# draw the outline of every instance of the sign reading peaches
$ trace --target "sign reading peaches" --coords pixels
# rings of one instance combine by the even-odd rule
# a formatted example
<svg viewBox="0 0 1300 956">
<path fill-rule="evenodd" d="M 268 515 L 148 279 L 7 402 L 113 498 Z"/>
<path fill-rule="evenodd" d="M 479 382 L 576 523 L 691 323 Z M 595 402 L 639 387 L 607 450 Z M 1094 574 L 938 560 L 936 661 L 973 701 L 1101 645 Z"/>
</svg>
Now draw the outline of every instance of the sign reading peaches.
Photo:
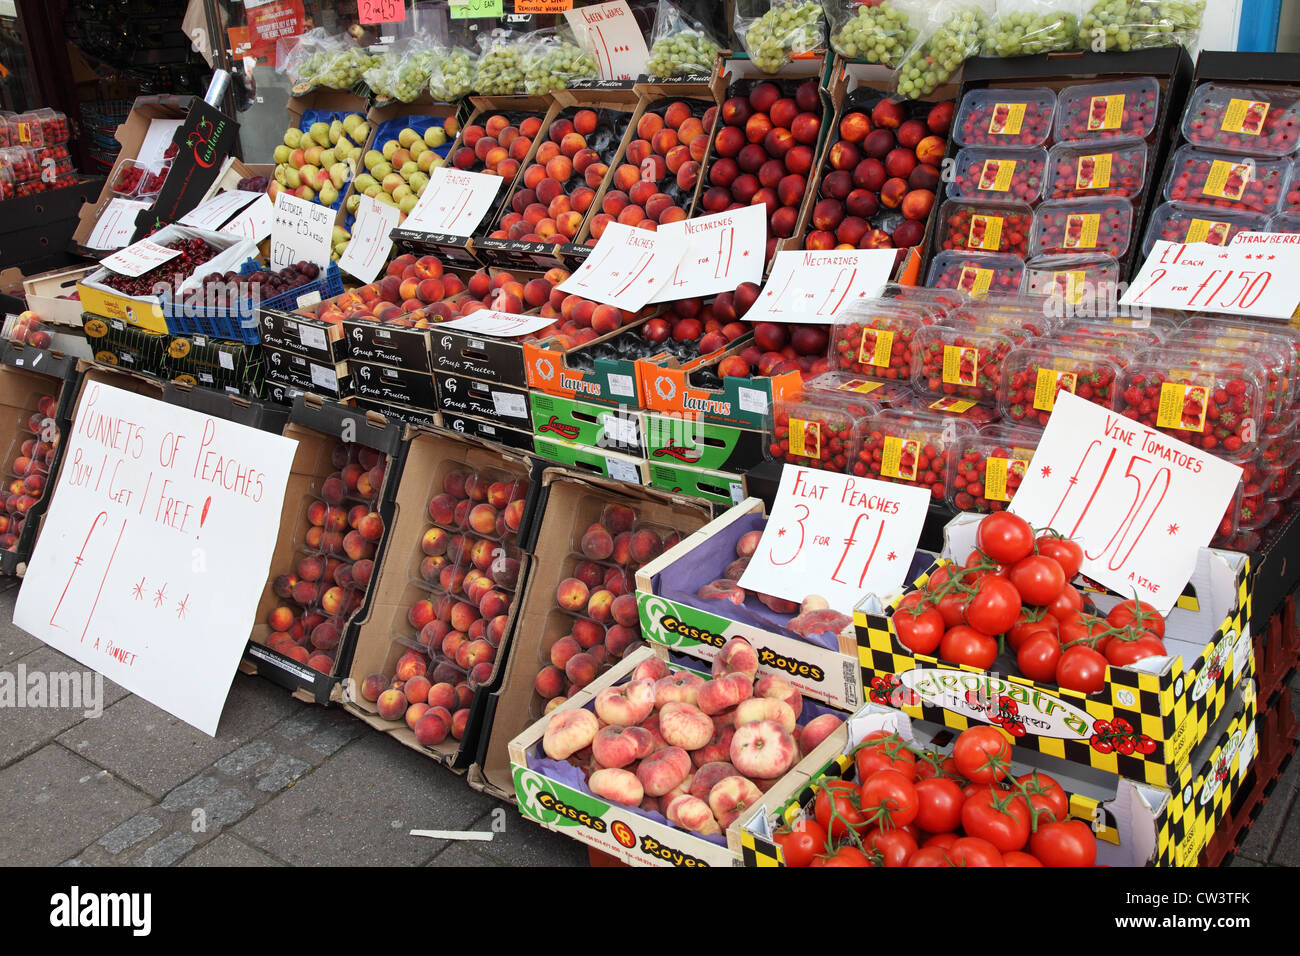
<svg viewBox="0 0 1300 956">
<path fill-rule="evenodd" d="M 429 175 L 429 183 L 416 206 L 402 225 L 408 230 L 462 237 L 471 235 L 485 215 L 489 212 L 503 181 L 501 176 L 473 172 L 441 166 L 432 168 Z"/>
<path fill-rule="evenodd" d="M 649 302 L 667 284 L 686 252 L 686 245 L 682 237 L 634 228 L 617 222 L 609 224 L 586 260 L 557 289 L 627 311 L 637 311 Z"/>
<path fill-rule="evenodd" d="M 767 282 L 746 318 L 749 322 L 773 322 L 827 324 L 834 322 L 840 313 L 849 311 L 853 304 L 879 295 L 893 268 L 898 250 L 891 249 L 870 250 L 784 251 L 777 254 Z"/>
<path fill-rule="evenodd" d="M 215 733 L 228 690 L 248 639 L 278 533 L 282 501 L 297 442 L 91 381 L 83 389 L 48 514 L 15 607 L 14 622 L 43 641 L 210 735 Z"/>
<path fill-rule="evenodd" d="M 786 464 L 763 537 L 738 583 L 743 588 L 800 603 L 811 594 L 823 597 L 832 609 L 850 615 L 863 594 L 887 594 L 901 587 L 917 545 L 931 497 L 927 489 Z"/>
</svg>

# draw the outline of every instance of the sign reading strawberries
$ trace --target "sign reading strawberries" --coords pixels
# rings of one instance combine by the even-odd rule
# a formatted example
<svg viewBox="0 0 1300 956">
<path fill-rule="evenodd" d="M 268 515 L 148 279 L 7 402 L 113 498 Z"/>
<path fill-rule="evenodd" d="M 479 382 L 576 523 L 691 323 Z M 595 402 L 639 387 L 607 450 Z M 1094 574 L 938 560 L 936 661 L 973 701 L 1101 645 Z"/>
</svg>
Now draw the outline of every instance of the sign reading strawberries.
<svg viewBox="0 0 1300 956">
<path fill-rule="evenodd" d="M 1208 243 L 1183 244 L 1158 240 L 1141 270 L 1121 299 L 1122 305 L 1250 315 L 1289 320 L 1300 304 L 1300 286 L 1293 279 L 1300 271 L 1300 235 L 1245 233 L 1239 233 L 1228 246 L 1217 247 Z"/>
</svg>

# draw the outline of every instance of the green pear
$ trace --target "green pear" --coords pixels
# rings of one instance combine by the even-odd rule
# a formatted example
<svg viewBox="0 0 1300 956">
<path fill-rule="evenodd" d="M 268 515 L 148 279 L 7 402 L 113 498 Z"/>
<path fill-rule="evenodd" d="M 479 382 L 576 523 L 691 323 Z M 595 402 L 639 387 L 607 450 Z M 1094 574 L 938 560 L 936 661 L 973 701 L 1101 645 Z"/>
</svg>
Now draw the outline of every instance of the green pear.
<svg viewBox="0 0 1300 956">
<path fill-rule="evenodd" d="M 409 149 L 415 141 L 421 138 L 419 133 L 409 127 L 401 130 L 398 136 L 398 141 L 401 148 Z"/>
<path fill-rule="evenodd" d="M 348 214 L 355 215 L 359 207 L 362 196 L 355 193 L 349 195 L 345 203 L 346 211 Z"/>
<path fill-rule="evenodd" d="M 344 128 L 341 121 L 335 120 L 330 124 L 329 131 L 329 145 L 337 144 L 344 132 Z"/>
<path fill-rule="evenodd" d="M 285 169 L 284 180 L 283 184 L 290 190 L 297 190 L 302 184 L 302 177 L 300 171 L 288 165 Z"/>
<path fill-rule="evenodd" d="M 396 206 L 396 202 L 390 194 L 381 190 L 374 198 L 378 201 L 389 206 Z"/>
<path fill-rule="evenodd" d="M 337 189 L 341 189 L 348 178 L 350 170 L 348 166 L 344 163 L 335 163 L 329 167 L 329 175 L 333 186 Z"/>
<path fill-rule="evenodd" d="M 373 185 L 368 187 L 362 191 L 365 196 L 376 199 L 381 195 L 386 195 L 380 184 L 376 183 Z"/>
<path fill-rule="evenodd" d="M 330 148 L 322 151 L 320 158 L 319 165 L 323 168 L 328 168 L 333 166 L 339 160 L 336 149 Z"/>
<path fill-rule="evenodd" d="M 276 146 L 273 152 L 273 161 L 278 164 L 287 163 L 293 151 L 286 145 Z"/>
<path fill-rule="evenodd" d="M 356 126 L 350 135 L 354 143 L 359 145 L 363 145 L 367 143 L 370 137 L 370 127 L 368 123 L 362 122 Z"/>
<path fill-rule="evenodd" d="M 429 177 L 424 172 L 417 172 L 410 176 L 408 181 L 410 188 L 418 194 L 422 191 L 429 181 Z"/>
<path fill-rule="evenodd" d="M 384 144 L 382 151 L 384 159 L 391 161 L 392 157 L 400 147 L 400 144 L 395 140 L 390 140 Z"/>
<path fill-rule="evenodd" d="M 274 180 L 282 186 L 287 185 L 287 172 L 290 167 L 283 163 L 276 165 L 273 175 Z"/>
<path fill-rule="evenodd" d="M 321 186 L 319 193 L 319 200 L 323 205 L 332 206 L 338 198 L 338 191 L 331 182 L 327 182 Z"/>
<path fill-rule="evenodd" d="M 386 162 L 381 162 L 370 170 L 371 174 L 377 180 L 382 181 L 393 172 L 392 167 Z"/>
<path fill-rule="evenodd" d="M 415 161 L 409 161 L 400 168 L 399 173 L 409 182 L 412 176 L 420 172 L 418 165 Z"/>
<path fill-rule="evenodd" d="M 425 145 L 432 149 L 443 145 L 447 142 L 447 137 L 445 131 L 440 127 L 434 126 L 426 130 L 423 137 Z"/>
<path fill-rule="evenodd" d="M 417 139 L 407 148 L 413 160 L 418 160 L 419 156 L 429 150 L 429 147 L 424 143 L 423 139 Z"/>
<path fill-rule="evenodd" d="M 357 126 L 363 123 L 363 117 L 358 114 L 348 114 L 342 121 L 342 126 L 345 132 L 351 137 Z"/>
<path fill-rule="evenodd" d="M 355 189 L 363 193 L 373 185 L 377 185 L 377 182 L 371 174 L 364 173 L 357 176 L 355 180 Z"/>
<path fill-rule="evenodd" d="M 367 170 L 372 172 L 377 165 L 384 164 L 385 160 L 384 156 L 379 151 L 371 150 L 365 153 L 363 164 Z"/>
<path fill-rule="evenodd" d="M 413 195 L 402 198 L 399 202 L 398 206 L 402 213 L 408 214 L 412 212 L 418 202 L 418 197 Z"/>
<path fill-rule="evenodd" d="M 325 147 L 331 145 L 329 138 L 330 129 L 329 124 L 322 122 L 312 124 L 308 132 L 312 141 L 321 147 Z"/>
<path fill-rule="evenodd" d="M 339 226 L 334 226 L 332 232 L 332 239 L 335 243 L 342 242 L 346 243 L 350 238 L 350 233 L 346 228 Z"/>
<path fill-rule="evenodd" d="M 286 130 L 284 137 L 284 144 L 291 150 L 299 148 L 302 137 L 301 131 L 295 128 L 291 128 Z"/>
<path fill-rule="evenodd" d="M 406 198 L 414 196 L 413 192 L 407 184 L 403 183 L 395 188 L 392 192 L 392 196 L 395 201 L 399 203 Z"/>
</svg>

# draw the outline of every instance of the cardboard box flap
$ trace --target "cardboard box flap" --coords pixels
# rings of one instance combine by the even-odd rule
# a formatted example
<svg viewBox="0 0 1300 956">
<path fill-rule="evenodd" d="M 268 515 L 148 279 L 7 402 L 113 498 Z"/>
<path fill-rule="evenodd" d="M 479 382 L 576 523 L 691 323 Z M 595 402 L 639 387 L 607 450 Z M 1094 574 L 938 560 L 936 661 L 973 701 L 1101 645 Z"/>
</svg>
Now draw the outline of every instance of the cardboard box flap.
<svg viewBox="0 0 1300 956">
<path fill-rule="evenodd" d="M 295 397 L 289 421 L 302 424 L 317 431 L 359 443 L 383 452 L 393 458 L 400 453 L 402 430 L 397 424 L 391 423 L 378 414 L 345 407 L 314 394 L 305 394 Z"/>
</svg>

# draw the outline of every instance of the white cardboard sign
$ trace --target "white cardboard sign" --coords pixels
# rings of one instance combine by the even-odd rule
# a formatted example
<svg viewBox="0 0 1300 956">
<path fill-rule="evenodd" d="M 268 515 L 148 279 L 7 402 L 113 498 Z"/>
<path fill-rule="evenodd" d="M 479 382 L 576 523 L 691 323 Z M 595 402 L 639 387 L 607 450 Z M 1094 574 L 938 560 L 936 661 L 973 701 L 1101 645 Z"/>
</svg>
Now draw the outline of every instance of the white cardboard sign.
<svg viewBox="0 0 1300 956">
<path fill-rule="evenodd" d="M 403 224 L 403 228 L 415 231 L 444 234 L 460 237 L 470 236 L 490 209 L 503 182 L 502 176 L 451 169 L 444 167 L 433 167 L 429 175 L 429 181 L 414 208 Z"/>
<path fill-rule="evenodd" d="M 645 73 L 649 54 L 643 34 L 625 0 L 613 0 L 577 9 L 564 10 L 564 14 L 579 44 L 596 58 L 601 78 L 605 80 L 620 80 L 635 79 Z"/>
<path fill-rule="evenodd" d="M 746 317 L 750 321 L 826 324 L 833 322 L 840 311 L 859 301 L 878 296 L 893 269 L 897 249 L 873 250 L 785 251 L 777 254 L 766 285 Z"/>
<path fill-rule="evenodd" d="M 554 319 L 537 316 L 521 315 L 491 310 L 480 310 L 462 318 L 438 324 L 437 329 L 450 329 L 463 332 L 503 338 L 514 338 L 528 335 L 552 324 Z"/>
<path fill-rule="evenodd" d="M 136 229 L 136 219 L 140 210 L 150 208 L 152 203 L 114 198 L 105 207 L 87 241 L 87 246 L 93 249 L 104 250 L 119 249 L 129 242 Z"/>
<path fill-rule="evenodd" d="M 218 231 L 252 240 L 257 244 L 270 236 L 274 214 L 274 207 L 268 195 L 262 194 L 240 215 L 224 226 Z"/>
<path fill-rule="evenodd" d="M 400 218 L 400 209 L 382 204 L 367 196 L 362 195 L 348 247 L 339 262 L 339 268 L 365 283 L 373 282 L 385 264 L 392 245 L 390 234 Z"/>
<path fill-rule="evenodd" d="M 336 210 L 282 192 L 277 195 L 272 223 L 270 264 L 273 269 L 279 269 L 302 261 L 315 264 L 326 270 L 331 260 L 333 231 Z"/>
<path fill-rule="evenodd" d="M 824 597 L 831 608 L 849 615 L 865 593 L 887 594 L 901 587 L 917 545 L 931 497 L 927 489 L 786 464 L 761 541 L 738 583 L 741 587 L 799 602 L 813 593 Z"/>
<path fill-rule="evenodd" d="M 154 172 L 158 171 L 165 160 L 165 153 L 172 144 L 174 138 L 184 121 L 180 119 L 171 119 L 155 118 L 150 123 L 136 156 L 136 161 Z"/>
<path fill-rule="evenodd" d="M 1294 279 L 1300 272 L 1300 234 L 1239 233 L 1227 247 L 1205 242 L 1186 244 L 1158 241 L 1120 302 L 1129 307 L 1162 307 L 1193 311 L 1206 311 L 1289 319 L 1300 304 L 1300 286 Z"/>
<path fill-rule="evenodd" d="M 297 442 L 92 381 L 85 387 L 66 446 L 64 464 L 14 611 L 14 623 L 52 646 L 208 734 L 215 734 L 224 702 L 250 633 L 277 536 L 284 491 Z"/>
<path fill-rule="evenodd" d="M 124 248 L 102 260 L 102 265 L 114 272 L 124 276 L 137 277 L 181 255 L 181 250 L 168 248 L 148 239 L 144 239 Z"/>
<path fill-rule="evenodd" d="M 615 222 L 608 225 L 584 263 L 557 287 L 563 291 L 632 312 L 639 310 L 650 301 L 669 280 L 686 252 L 686 246 L 682 237 L 639 229 Z"/>
<path fill-rule="evenodd" d="M 1209 544 L 1242 476 L 1240 467 L 1062 390 L 1010 509 L 1037 528 L 1050 527 L 1078 541 L 1084 550 L 1083 574 L 1123 596 L 1137 595 L 1167 615 L 1194 571 L 1198 549 Z"/>
<path fill-rule="evenodd" d="M 236 190 L 229 190 L 216 195 L 178 220 L 178 224 L 211 231 L 215 231 L 238 212 L 258 199 L 264 193 Z"/>
<path fill-rule="evenodd" d="M 765 254 L 767 227 L 765 206 L 752 205 L 738 209 L 662 225 L 657 233 L 682 241 L 686 247 L 684 255 L 667 284 L 651 301 L 660 302 L 692 297 L 704 297 L 735 289 L 743 282 L 761 283 Z"/>
</svg>

